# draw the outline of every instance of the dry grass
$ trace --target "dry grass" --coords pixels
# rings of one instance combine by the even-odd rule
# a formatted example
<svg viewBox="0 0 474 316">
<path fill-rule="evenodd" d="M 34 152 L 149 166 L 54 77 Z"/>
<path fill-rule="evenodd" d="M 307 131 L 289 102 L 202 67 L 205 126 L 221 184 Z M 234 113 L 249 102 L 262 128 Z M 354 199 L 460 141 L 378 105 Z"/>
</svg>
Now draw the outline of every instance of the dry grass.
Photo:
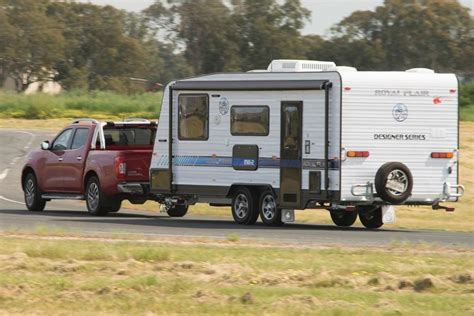
<svg viewBox="0 0 474 316">
<path fill-rule="evenodd" d="M 388 249 L 330 248 L 316 248 L 255 246 L 235 241 L 185 243 L 170 243 L 107 240 L 101 241 L 35 238 L 33 244 L 30 238 L 8 237 L 2 236 L 0 242 L 0 314 L 171 314 L 319 314 L 336 315 L 341 314 L 360 315 L 383 314 L 433 314 L 447 315 L 472 313 L 474 265 L 473 251 L 458 249 L 445 249 L 424 245 L 391 245 Z"/>
</svg>

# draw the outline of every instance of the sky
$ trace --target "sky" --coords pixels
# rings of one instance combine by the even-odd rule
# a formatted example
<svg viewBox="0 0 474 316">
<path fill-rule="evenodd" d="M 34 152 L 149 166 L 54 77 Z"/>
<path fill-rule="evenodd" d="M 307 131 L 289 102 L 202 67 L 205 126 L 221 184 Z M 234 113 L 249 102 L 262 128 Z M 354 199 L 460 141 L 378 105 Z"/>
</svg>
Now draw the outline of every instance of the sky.
<svg viewBox="0 0 474 316">
<path fill-rule="evenodd" d="M 356 10 L 372 10 L 377 6 L 382 4 L 384 0 L 301 0 L 303 5 L 312 12 L 311 21 L 307 23 L 307 24 L 303 31 L 304 34 L 310 34 L 327 35 L 329 28 Z M 82 2 L 90 2 L 95 4 L 104 5 L 108 4 L 118 8 L 130 11 L 141 11 L 156 1 L 153 0 L 78 0 Z M 459 0 L 463 5 L 471 9 L 471 14 L 474 14 L 474 0 Z"/>
</svg>

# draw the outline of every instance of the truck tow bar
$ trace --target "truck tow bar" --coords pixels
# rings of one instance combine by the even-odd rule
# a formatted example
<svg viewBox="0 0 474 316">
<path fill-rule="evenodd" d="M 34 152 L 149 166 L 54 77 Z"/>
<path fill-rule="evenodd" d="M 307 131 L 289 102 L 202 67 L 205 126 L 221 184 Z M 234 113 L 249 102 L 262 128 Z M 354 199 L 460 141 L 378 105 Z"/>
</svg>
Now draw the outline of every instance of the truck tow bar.
<svg viewBox="0 0 474 316">
<path fill-rule="evenodd" d="M 452 207 L 443 206 L 438 203 L 433 205 L 432 204 L 432 209 L 435 210 L 443 209 L 444 210 L 447 212 L 454 212 L 456 208 Z"/>
</svg>

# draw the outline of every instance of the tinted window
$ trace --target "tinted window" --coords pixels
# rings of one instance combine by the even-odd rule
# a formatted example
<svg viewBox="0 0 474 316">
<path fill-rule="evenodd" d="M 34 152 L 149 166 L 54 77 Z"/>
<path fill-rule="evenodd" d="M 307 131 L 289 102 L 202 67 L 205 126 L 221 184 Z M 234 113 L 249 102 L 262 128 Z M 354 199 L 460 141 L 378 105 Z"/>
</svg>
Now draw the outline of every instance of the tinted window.
<svg viewBox="0 0 474 316">
<path fill-rule="evenodd" d="M 147 127 L 125 127 L 121 128 L 104 128 L 104 134 L 106 146 L 112 145 L 129 146 L 153 145 L 154 141 L 155 133 L 156 129 L 151 129 Z"/>
<path fill-rule="evenodd" d="M 74 136 L 72 143 L 71 149 L 77 149 L 83 147 L 85 144 L 86 143 L 89 132 L 89 129 L 85 128 L 78 128 L 75 133 Z"/>
<path fill-rule="evenodd" d="M 179 108 L 178 111 L 178 136 L 180 140 L 208 140 L 209 112 L 209 100 L 208 95 L 180 95 L 178 99 Z"/>
<path fill-rule="evenodd" d="M 233 106 L 231 109 L 231 134 L 234 135 L 261 136 L 265 136 L 269 134 L 269 108 L 266 106 Z"/>
<path fill-rule="evenodd" d="M 53 151 L 57 151 L 66 150 L 68 147 L 72 133 L 73 129 L 70 129 L 63 131 L 55 140 L 52 147 L 52 149 Z"/>
</svg>

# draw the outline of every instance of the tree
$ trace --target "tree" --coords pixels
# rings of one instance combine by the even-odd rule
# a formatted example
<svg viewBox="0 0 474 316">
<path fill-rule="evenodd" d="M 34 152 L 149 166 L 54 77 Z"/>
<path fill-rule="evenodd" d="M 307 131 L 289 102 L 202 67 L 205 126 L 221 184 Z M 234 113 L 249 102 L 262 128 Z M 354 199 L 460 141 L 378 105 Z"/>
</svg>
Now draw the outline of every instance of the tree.
<svg viewBox="0 0 474 316">
<path fill-rule="evenodd" d="M 272 59 L 285 58 L 289 58 L 296 59 L 305 57 L 305 48 L 299 31 L 304 27 L 304 22 L 309 19 L 310 13 L 307 9 L 303 8 L 299 0 L 287 0 L 281 5 L 275 0 L 245 0 L 234 2 L 235 7 L 234 20 L 237 22 L 233 23 L 238 26 L 237 33 L 239 36 L 239 50 L 242 61 L 242 70 L 259 69 L 265 69 Z"/>
<path fill-rule="evenodd" d="M 367 63 L 371 62 L 370 56 L 383 56 L 380 64 L 368 65 L 391 70 L 401 70 L 416 67 L 426 67 L 442 71 L 463 71 L 474 72 L 474 23 L 468 9 L 456 1 L 436 0 L 386 0 L 382 6 L 377 7 L 375 11 L 357 11 L 339 23 L 334 29 L 334 37 L 330 42 L 337 43 L 346 42 L 347 46 L 335 50 L 343 55 L 347 52 L 356 52 L 350 56 L 349 61 L 355 61 L 362 56 L 361 51 L 366 53 Z"/>
<path fill-rule="evenodd" d="M 230 8 L 226 6 L 219 0 L 185 0 L 180 4 L 176 4 L 165 10 L 159 1 L 145 11 L 150 20 L 154 25 L 162 28 L 164 25 L 168 25 L 168 33 L 172 36 L 171 40 L 180 43 L 184 48 L 184 56 L 192 68 L 194 73 L 207 73 L 221 71 L 234 71 L 240 69 L 239 47 L 236 38 L 238 35 L 236 26 L 233 21 Z"/>
<path fill-rule="evenodd" d="M 25 91 L 32 82 L 53 80 L 54 76 L 54 64 L 64 56 L 64 39 L 57 25 L 57 22 L 46 15 L 48 1 L 44 0 L 9 0 L 3 2 L 0 13 L 0 42 L 2 43 L 0 51 L 0 60 L 2 71 L 3 72 L 14 79 L 17 92 Z"/>
<path fill-rule="evenodd" d="M 112 90 L 120 92 L 129 92 L 132 86 L 129 78 L 141 75 L 145 69 L 145 51 L 140 40 L 127 34 L 127 14 L 123 11 L 114 8 L 110 6 L 99 6 L 81 3 L 52 3 L 48 13 L 62 23 L 63 35 L 66 40 L 66 57 L 54 65 L 58 75 L 54 78 L 61 83 L 66 89 Z"/>
</svg>

